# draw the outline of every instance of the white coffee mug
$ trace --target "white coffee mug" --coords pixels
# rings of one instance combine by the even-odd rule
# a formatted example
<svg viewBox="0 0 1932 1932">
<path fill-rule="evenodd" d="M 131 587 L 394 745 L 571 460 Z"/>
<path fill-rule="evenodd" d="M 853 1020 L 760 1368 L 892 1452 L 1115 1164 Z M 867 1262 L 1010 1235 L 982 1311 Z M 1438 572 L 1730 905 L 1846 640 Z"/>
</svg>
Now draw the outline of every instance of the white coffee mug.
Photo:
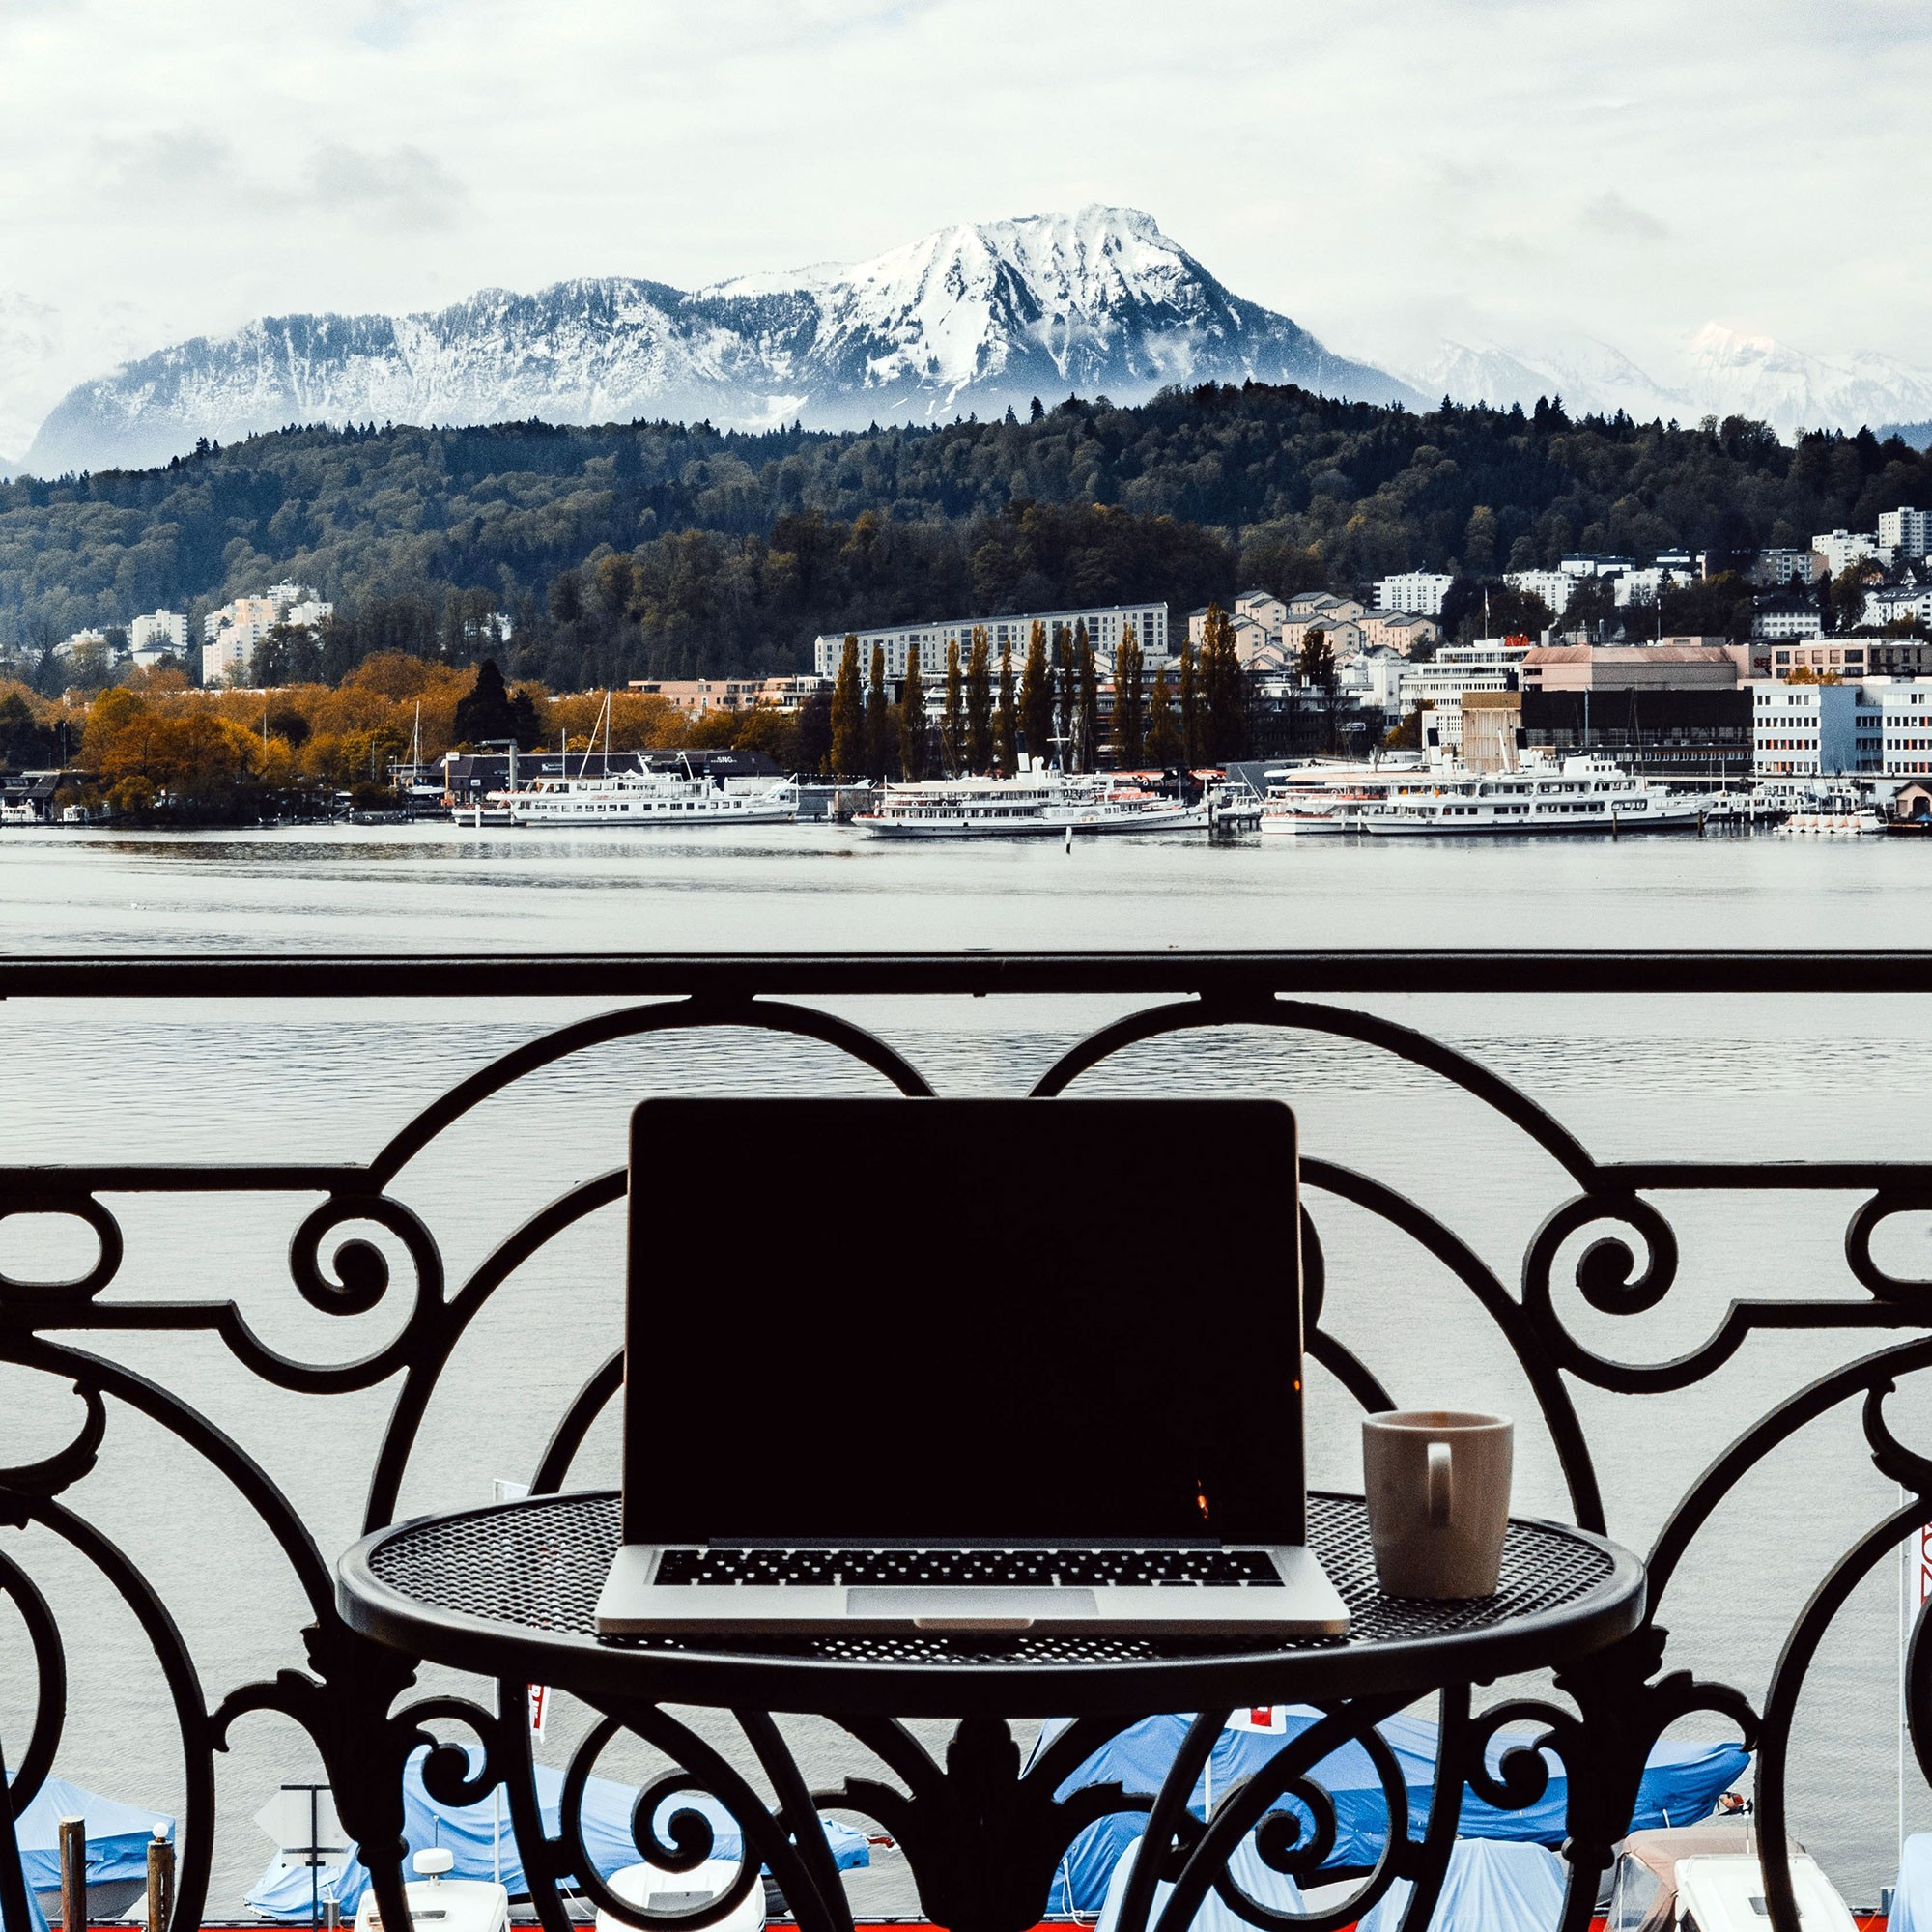
<svg viewBox="0 0 1932 1932">
<path fill-rule="evenodd" d="M 1389 1595 L 1442 1600 L 1480 1598 L 1495 1594 L 1509 1510 L 1513 1459 L 1513 1422 L 1498 1416 L 1448 1410 L 1400 1410 L 1367 1414 L 1362 1423 L 1365 1492 L 1378 1576 Z"/>
</svg>

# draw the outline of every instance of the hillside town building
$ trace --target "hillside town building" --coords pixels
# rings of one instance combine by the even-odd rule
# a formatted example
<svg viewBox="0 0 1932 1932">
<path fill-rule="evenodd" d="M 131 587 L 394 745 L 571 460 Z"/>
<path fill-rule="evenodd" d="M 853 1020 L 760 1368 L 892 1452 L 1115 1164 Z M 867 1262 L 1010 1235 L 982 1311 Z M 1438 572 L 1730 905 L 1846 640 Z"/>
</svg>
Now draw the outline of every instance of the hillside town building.
<svg viewBox="0 0 1932 1932">
<path fill-rule="evenodd" d="M 1881 514 L 1877 521 L 1877 536 L 1880 545 L 1890 549 L 1898 555 L 1911 558 L 1923 557 L 1932 548 L 1932 511 L 1904 506 Z"/>
<path fill-rule="evenodd" d="M 1454 580 L 1447 574 L 1411 571 L 1383 577 L 1373 585 L 1373 606 L 1377 610 L 1439 618 L 1445 597 Z"/>
<path fill-rule="evenodd" d="M 917 650 L 922 679 L 944 677 L 950 645 L 957 643 L 963 665 L 970 652 L 974 628 L 986 632 L 992 663 L 997 668 L 1003 644 L 1010 649 L 1016 671 L 1025 655 L 1034 623 L 1043 624 L 1050 643 L 1056 625 L 1070 633 L 1084 623 L 1097 659 L 1110 669 L 1114 655 L 1128 628 L 1134 632 L 1149 674 L 1170 657 L 1166 603 L 1151 603 L 925 622 L 856 632 L 862 676 L 868 675 L 873 645 L 883 648 L 887 679 L 903 681 L 912 653 Z M 820 677 L 837 678 L 846 633 L 821 635 L 813 640 L 813 668 Z"/>
</svg>

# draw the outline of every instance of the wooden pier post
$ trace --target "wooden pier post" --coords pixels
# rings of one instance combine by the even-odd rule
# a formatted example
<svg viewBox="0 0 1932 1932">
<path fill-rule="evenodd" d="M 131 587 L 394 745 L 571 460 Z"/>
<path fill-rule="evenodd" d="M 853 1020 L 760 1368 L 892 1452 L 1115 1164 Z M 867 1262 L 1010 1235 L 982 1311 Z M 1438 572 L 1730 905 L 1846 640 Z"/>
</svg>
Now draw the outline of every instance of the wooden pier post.
<svg viewBox="0 0 1932 1932">
<path fill-rule="evenodd" d="M 157 1828 L 147 1849 L 147 1881 L 146 1915 L 147 1932 L 168 1932 L 173 1906 L 175 1876 L 175 1851 L 161 1828 Z"/>
<path fill-rule="evenodd" d="M 73 1816 L 61 1818 L 58 1828 L 62 1924 L 65 1932 L 85 1932 L 88 1922 L 86 1896 L 87 1849 L 84 1818 Z"/>
</svg>

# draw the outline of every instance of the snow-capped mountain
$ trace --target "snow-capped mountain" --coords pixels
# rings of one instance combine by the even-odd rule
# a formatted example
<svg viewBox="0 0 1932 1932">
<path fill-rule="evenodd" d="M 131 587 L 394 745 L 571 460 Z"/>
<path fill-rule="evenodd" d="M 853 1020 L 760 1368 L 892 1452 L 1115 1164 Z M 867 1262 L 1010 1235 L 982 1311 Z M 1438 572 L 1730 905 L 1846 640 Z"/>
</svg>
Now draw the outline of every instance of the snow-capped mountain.
<svg viewBox="0 0 1932 1932">
<path fill-rule="evenodd" d="M 1626 412 L 1642 421 L 1739 415 L 1767 423 L 1783 435 L 1815 428 L 1857 429 L 1913 422 L 1932 415 L 1932 374 L 1885 356 L 1862 354 L 1834 358 L 1806 354 L 1768 337 L 1748 335 L 1710 323 L 1687 342 L 1662 377 L 1646 371 L 1613 347 L 1590 337 L 1572 337 L 1532 350 L 1446 342 L 1427 365 L 1411 374 L 1412 384 L 1436 397 L 1446 394 L 1459 403 L 1533 404 L 1538 397 L 1560 395 L 1571 414 Z"/>
<path fill-rule="evenodd" d="M 266 317 L 225 337 L 185 340 L 72 389 L 43 420 L 24 462 L 34 473 L 150 465 L 190 447 L 199 436 L 226 441 L 292 422 L 697 419 L 752 428 L 801 419 L 824 428 L 991 413 L 1074 391 L 1134 402 L 1172 383 L 1255 380 L 1296 383 L 1331 394 L 1417 405 L 1422 399 L 1395 377 L 1333 355 L 1293 321 L 1236 297 L 1140 211 L 1093 206 L 1071 213 L 948 228 L 864 264 L 733 280 L 693 293 L 630 278 L 570 281 L 528 296 L 492 290 L 435 314 Z"/>
</svg>

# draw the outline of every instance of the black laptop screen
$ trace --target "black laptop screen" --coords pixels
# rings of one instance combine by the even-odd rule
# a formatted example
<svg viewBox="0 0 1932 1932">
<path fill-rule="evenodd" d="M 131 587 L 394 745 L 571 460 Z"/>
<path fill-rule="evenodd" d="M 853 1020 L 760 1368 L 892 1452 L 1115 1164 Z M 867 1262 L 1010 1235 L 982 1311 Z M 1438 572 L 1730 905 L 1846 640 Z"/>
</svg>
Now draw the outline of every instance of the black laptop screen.
<svg viewBox="0 0 1932 1932">
<path fill-rule="evenodd" d="M 660 1100 L 640 1104 L 633 1122 L 624 1471 L 625 1537 L 635 1543 L 743 1538 L 1212 1538 L 1231 1543 L 1300 1544 L 1304 1528 L 1294 1125 L 1288 1108 L 1272 1102 Z"/>
</svg>

